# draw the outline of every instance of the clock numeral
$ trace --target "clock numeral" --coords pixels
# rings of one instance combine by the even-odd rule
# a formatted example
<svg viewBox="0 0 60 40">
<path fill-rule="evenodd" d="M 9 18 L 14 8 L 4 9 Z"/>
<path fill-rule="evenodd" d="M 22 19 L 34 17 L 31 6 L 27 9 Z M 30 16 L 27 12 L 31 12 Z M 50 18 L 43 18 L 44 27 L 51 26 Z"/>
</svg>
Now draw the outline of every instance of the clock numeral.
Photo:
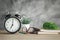
<svg viewBox="0 0 60 40">
<path fill-rule="evenodd" d="M 7 23 L 9 23 L 8 21 Z"/>
</svg>

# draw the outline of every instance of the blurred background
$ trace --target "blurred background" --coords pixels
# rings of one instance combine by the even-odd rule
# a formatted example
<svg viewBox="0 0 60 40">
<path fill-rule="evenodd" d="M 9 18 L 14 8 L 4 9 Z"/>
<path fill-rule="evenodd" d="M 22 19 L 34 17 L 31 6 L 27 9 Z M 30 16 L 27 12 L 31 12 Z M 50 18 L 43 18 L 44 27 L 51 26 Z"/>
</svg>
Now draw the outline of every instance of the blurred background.
<svg viewBox="0 0 60 40">
<path fill-rule="evenodd" d="M 4 18 L 6 14 L 17 14 L 22 15 L 28 17 L 32 19 L 31 26 L 32 27 L 34 27 L 41 28 L 44 22 L 49 21 L 55 22 L 59 27 L 60 25 L 60 0 L 0 0 L 0 29 L 4 29 L 4 20 L 5 22 Z"/>
</svg>

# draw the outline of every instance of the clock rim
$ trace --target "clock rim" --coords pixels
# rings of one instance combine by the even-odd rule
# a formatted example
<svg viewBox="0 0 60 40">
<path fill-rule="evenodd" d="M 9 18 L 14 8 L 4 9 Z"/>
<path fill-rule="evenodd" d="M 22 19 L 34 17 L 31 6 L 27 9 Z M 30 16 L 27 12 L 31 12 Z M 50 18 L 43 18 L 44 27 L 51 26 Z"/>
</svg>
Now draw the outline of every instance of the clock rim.
<svg viewBox="0 0 60 40">
<path fill-rule="evenodd" d="M 11 17 L 9 18 L 4 21 L 4 27 L 6 31 L 12 34 L 16 33 L 17 32 L 21 29 L 21 22 L 18 18 L 14 17 Z M 5 24 L 8 19 L 10 19 L 10 18 L 14 18 L 18 20 L 20 24 L 20 28 L 19 26 L 18 30 L 14 31 L 16 32 L 11 32 L 6 29 Z"/>
</svg>

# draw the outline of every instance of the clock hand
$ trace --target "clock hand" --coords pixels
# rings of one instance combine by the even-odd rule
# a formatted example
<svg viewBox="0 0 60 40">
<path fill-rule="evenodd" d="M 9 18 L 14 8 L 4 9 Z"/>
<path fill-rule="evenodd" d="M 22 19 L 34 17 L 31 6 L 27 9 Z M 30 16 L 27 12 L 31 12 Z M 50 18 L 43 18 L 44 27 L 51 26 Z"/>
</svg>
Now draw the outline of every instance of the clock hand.
<svg viewBox="0 0 60 40">
<path fill-rule="evenodd" d="M 13 25 L 13 18 L 12 20 L 12 24 L 10 28 L 11 29 Z"/>
<path fill-rule="evenodd" d="M 12 27 L 13 25 L 13 18 L 12 20 Z"/>
</svg>

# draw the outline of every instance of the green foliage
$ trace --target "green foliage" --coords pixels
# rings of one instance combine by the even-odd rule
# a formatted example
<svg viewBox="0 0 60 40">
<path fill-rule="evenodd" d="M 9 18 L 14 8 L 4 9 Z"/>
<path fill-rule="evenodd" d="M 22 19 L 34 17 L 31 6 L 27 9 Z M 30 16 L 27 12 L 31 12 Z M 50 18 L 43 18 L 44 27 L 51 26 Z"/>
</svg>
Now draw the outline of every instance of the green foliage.
<svg viewBox="0 0 60 40">
<path fill-rule="evenodd" d="M 23 23 L 21 24 L 29 24 L 31 21 L 31 19 L 27 18 L 23 18 L 21 22 Z"/>
<path fill-rule="evenodd" d="M 43 24 L 43 28 L 46 29 L 53 30 L 57 30 L 58 28 L 58 27 L 55 23 L 51 22 L 46 22 Z"/>
</svg>

